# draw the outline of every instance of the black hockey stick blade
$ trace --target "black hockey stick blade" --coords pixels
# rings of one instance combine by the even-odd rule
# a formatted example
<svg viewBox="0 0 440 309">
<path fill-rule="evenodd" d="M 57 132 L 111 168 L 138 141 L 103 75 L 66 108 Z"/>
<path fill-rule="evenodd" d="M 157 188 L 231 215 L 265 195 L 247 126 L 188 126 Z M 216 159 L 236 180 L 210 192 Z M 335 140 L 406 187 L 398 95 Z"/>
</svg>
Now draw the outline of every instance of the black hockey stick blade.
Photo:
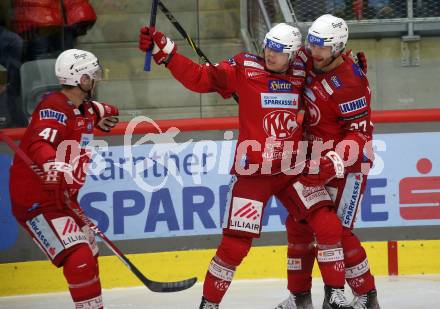
<svg viewBox="0 0 440 309">
<path fill-rule="evenodd" d="M 159 292 L 163 293 L 168 292 L 176 292 L 185 290 L 191 287 L 197 282 L 197 277 L 192 278 L 180 281 L 172 282 L 157 282 L 149 280 L 149 282 L 144 284 L 152 291 L 155 292 Z"/>
<path fill-rule="evenodd" d="M 197 278 L 194 277 L 180 281 L 170 282 L 162 282 L 154 281 L 145 277 L 139 269 L 124 255 L 117 248 L 113 246 L 108 246 L 115 254 L 132 272 L 147 288 L 154 292 L 164 293 L 169 292 L 176 292 L 180 291 L 185 290 L 191 287 L 197 282 Z M 108 242 L 108 238 L 104 236 L 103 240 L 106 244 Z"/>
<path fill-rule="evenodd" d="M 96 234 L 101 238 L 104 243 L 129 269 L 147 288 L 154 292 L 178 292 L 192 287 L 197 281 L 196 277 L 180 281 L 172 282 L 159 282 L 153 281 L 144 276 L 138 268 L 124 255 L 102 231 L 98 227 L 95 223 L 84 214 L 81 208 L 73 210 L 92 230 Z M 10 149 L 20 157 L 32 171 L 37 172 L 31 167 L 35 165 L 25 152 L 16 145 L 13 140 L 2 131 L 0 129 L 0 141 L 3 140 L 8 145 Z"/>
</svg>

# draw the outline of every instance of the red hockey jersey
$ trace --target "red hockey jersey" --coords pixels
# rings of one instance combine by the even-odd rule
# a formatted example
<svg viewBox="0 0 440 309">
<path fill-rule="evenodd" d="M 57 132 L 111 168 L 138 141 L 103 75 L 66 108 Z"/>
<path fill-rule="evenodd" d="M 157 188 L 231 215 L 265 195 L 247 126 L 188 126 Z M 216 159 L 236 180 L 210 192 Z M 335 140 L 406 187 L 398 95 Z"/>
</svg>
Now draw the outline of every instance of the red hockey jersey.
<svg viewBox="0 0 440 309">
<path fill-rule="evenodd" d="M 252 174 L 276 173 L 280 171 L 282 158 L 292 154 L 292 160 L 295 160 L 296 150 L 294 150 L 302 136 L 302 127 L 297 123 L 297 118 L 300 107 L 301 94 L 305 76 L 304 65 L 299 61 L 292 61 L 291 66 L 287 73 L 281 74 L 271 72 L 266 69 L 264 59 L 255 55 L 247 53 L 241 53 L 229 59 L 214 65 L 200 65 L 179 54 L 175 54 L 167 66 L 175 78 L 181 82 L 186 88 L 199 93 L 218 92 L 224 97 L 229 97 L 235 92 L 239 98 L 239 133 L 234 166 L 231 173 Z M 283 150 L 286 141 L 295 141 L 294 146 Z M 269 170 L 262 168 L 263 161 L 272 166 Z"/>
<path fill-rule="evenodd" d="M 85 181 L 87 164 L 90 158 L 90 154 L 86 147 L 93 139 L 93 129 L 97 118 L 90 102 L 85 102 L 78 109 L 62 92 L 53 92 L 44 97 L 32 114 L 32 119 L 19 146 L 31 159 L 35 164 L 41 167 L 45 162 L 52 160 L 63 161 L 72 165 L 73 169 L 73 181 L 69 181 L 68 188 L 73 193 L 77 192 Z M 18 217 L 25 216 L 30 207 L 44 207 L 47 199 L 41 185 L 41 181 L 31 169 L 16 154 L 10 172 L 10 191 L 14 214 Z"/>
<path fill-rule="evenodd" d="M 318 74 L 313 73 L 313 61 L 303 48 L 297 55 L 306 64 L 306 83 L 303 96 L 306 107 L 306 114 L 304 126 L 306 138 L 310 141 L 320 141 L 324 142 L 333 141 L 333 150 L 342 141 L 352 141 L 358 145 L 359 151 L 351 153 L 356 156 L 351 159 L 347 171 L 352 172 L 360 171 L 361 162 L 371 162 L 371 153 L 364 149 L 367 142 L 372 140 L 373 125 L 370 120 L 371 114 L 370 100 L 371 96 L 368 80 L 357 64 L 354 63 L 350 57 L 344 57 L 344 62 L 332 71 Z M 348 161 L 348 149 L 346 149 L 344 159 Z"/>
</svg>

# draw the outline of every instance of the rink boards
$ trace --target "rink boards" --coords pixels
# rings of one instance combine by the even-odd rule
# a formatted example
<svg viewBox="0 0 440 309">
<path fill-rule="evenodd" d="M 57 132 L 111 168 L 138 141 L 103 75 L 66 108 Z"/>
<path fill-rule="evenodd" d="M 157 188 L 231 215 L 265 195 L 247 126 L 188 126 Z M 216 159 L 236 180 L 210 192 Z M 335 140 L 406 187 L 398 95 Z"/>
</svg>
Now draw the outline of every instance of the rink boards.
<svg viewBox="0 0 440 309">
<path fill-rule="evenodd" d="M 364 242 L 372 272 L 376 275 L 388 275 L 392 271 L 397 269 L 399 275 L 426 274 L 440 274 L 440 240 L 427 240 L 425 241 L 398 241 L 396 251 L 392 247 L 393 243 L 383 242 Z M 179 280 L 197 275 L 199 282 L 203 280 L 208 264 L 215 252 L 214 250 L 190 250 L 182 251 L 137 254 L 128 255 L 129 259 L 148 277 L 153 280 L 166 281 Z M 24 262 L 0 264 L 0 296 L 52 292 L 66 290 L 66 284 L 61 269 L 55 271 L 52 265 L 47 261 L 35 261 L 33 262 Z M 286 246 L 265 246 L 252 248 L 248 256 L 236 272 L 235 279 L 286 278 Z M 100 272 L 104 288 L 125 287 L 141 285 L 135 276 L 114 256 L 102 256 L 100 260 Z M 315 264 L 313 276 L 320 277 L 318 268 Z M 393 257 L 396 252 L 398 257 Z"/>
<path fill-rule="evenodd" d="M 210 181 L 194 177 L 194 161 L 209 163 L 211 156 L 208 148 L 197 156 L 195 143 L 180 156 L 181 176 L 191 178 L 192 183 L 181 188 L 174 185 L 166 186 L 150 195 L 139 189 L 116 167 L 114 174 L 106 170 L 94 178 L 88 179 L 91 185 L 82 190 L 82 205 L 105 233 L 150 279 L 163 281 L 173 281 L 195 276 L 202 281 L 211 258 L 218 243 L 221 231 L 220 226 L 228 180 L 227 169 L 216 164 L 212 170 L 201 169 L 198 174 Z M 440 166 L 438 154 L 440 136 L 437 129 L 438 123 L 431 123 L 417 128 L 408 124 L 393 128 L 382 128 L 383 133 L 407 131 L 407 135 L 383 136 L 387 148 L 378 143 L 377 153 L 384 163 L 384 172 L 369 177 L 369 186 L 358 217 L 358 234 L 364 242 L 373 274 L 377 275 L 400 274 L 440 274 L 440 240 L 436 240 L 440 234 L 439 187 Z M 56 271 L 32 242 L 19 228 L 11 215 L 5 212 L 3 198 L 7 193 L 7 180 L 2 172 L 0 179 L 0 262 L 0 296 L 58 291 L 65 291 L 67 287 L 61 270 Z M 285 234 L 282 207 L 272 200 L 263 220 L 263 235 L 236 273 L 236 279 L 285 278 L 286 260 Z M 118 259 L 105 250 L 101 250 L 100 265 L 102 281 L 105 288 L 135 286 L 140 284 Z M 122 136 L 108 138 L 111 150 L 102 157 L 108 162 L 125 163 L 120 159 L 126 155 L 113 147 L 121 144 Z M 218 147 L 219 153 L 226 149 L 223 131 L 211 131 L 209 137 L 215 141 L 222 141 L 222 147 Z M 6 165 L 10 162 L 10 153 L 0 144 L 0 157 Z M 193 133 L 184 133 L 175 140 L 180 144 L 192 138 L 197 139 Z M 154 167 L 148 179 L 158 180 L 164 171 Z M 199 139 L 207 138 L 207 132 L 199 132 Z M 133 207 L 132 215 L 125 212 L 126 207 Z M 201 196 L 204 207 L 197 207 Z M 314 276 L 319 276 L 318 268 L 314 267 Z M 125 204 L 130 199 L 134 204 Z"/>
</svg>

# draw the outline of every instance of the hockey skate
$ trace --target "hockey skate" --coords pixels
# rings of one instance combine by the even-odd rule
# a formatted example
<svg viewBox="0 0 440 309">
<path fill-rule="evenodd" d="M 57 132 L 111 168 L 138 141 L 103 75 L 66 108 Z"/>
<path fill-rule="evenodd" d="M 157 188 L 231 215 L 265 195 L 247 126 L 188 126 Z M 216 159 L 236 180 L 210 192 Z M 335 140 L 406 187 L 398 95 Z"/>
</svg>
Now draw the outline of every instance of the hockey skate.
<svg viewBox="0 0 440 309">
<path fill-rule="evenodd" d="M 203 297 L 202 298 L 202 299 L 199 309 L 217 309 L 219 308 L 219 304 L 213 303 L 212 303 L 208 301 Z"/>
<path fill-rule="evenodd" d="M 298 293 L 290 293 L 289 297 L 277 306 L 275 309 L 313 309 L 312 299 L 311 296 L 311 292 L 309 291 L 310 292 Z"/>
<path fill-rule="evenodd" d="M 365 294 L 359 295 L 355 295 L 354 299 L 353 300 L 350 304 L 354 309 L 380 309 L 380 307 L 377 298 L 377 291 L 374 289 Z"/>
<path fill-rule="evenodd" d="M 323 305 L 322 309 L 354 309 L 348 302 L 344 294 L 344 288 L 333 288 L 325 285 L 324 290 L 325 288 L 325 293 Z"/>
</svg>

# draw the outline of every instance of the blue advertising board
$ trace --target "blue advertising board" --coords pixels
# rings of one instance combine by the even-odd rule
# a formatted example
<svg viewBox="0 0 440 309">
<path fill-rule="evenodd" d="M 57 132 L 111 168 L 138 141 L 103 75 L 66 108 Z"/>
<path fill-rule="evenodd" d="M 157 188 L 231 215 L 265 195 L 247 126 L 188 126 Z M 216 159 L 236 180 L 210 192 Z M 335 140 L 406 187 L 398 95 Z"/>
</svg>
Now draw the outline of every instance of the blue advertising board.
<svg viewBox="0 0 440 309">
<path fill-rule="evenodd" d="M 175 144 L 148 144 L 132 146 L 112 146 L 101 148 L 94 154 L 85 185 L 80 191 L 79 200 L 86 213 L 94 220 L 110 239 L 117 240 L 217 234 L 221 234 L 221 224 L 226 204 L 228 188 L 231 178 L 229 171 L 233 158 L 236 140 L 190 142 Z M 424 133 L 380 134 L 374 135 L 375 164 L 370 173 L 356 224 L 357 228 L 440 225 L 440 157 L 437 152 L 440 147 L 440 133 L 426 132 Z M 8 173 L 2 173 L 0 179 L 0 197 L 1 201 L 0 216 L 0 251 L 15 244 L 19 228 L 11 214 L 8 190 Z M 284 221 L 287 214 L 284 207 L 273 197 L 268 203 L 263 219 L 263 231 L 285 231 Z M 10 156 L 0 156 L 1 171 L 7 171 L 11 160 Z"/>
<path fill-rule="evenodd" d="M 133 152 L 133 158 L 124 157 L 124 146 L 110 147 L 111 157 L 105 153 L 103 157 L 108 160 L 107 169 L 97 176 L 89 176 L 80 196 L 81 204 L 87 212 L 112 239 L 127 239 L 216 234 L 221 232 L 221 223 L 225 207 L 229 181 L 231 177 L 228 172 L 231 165 L 235 142 L 227 141 L 217 141 L 201 146 L 201 142 L 189 143 L 178 155 L 161 157 L 152 151 L 153 145 L 140 145 Z M 375 134 L 375 165 L 370 174 L 355 227 L 386 227 L 432 225 L 440 224 L 440 159 L 436 151 L 440 148 L 440 133 L 407 133 L 403 134 Z M 287 214 L 284 207 L 273 197 L 268 203 L 263 220 L 263 231 L 284 231 L 284 220 Z M 134 181 L 125 168 L 119 167 L 129 161 L 142 160 L 148 154 L 155 160 L 143 173 L 140 181 Z M 160 182 L 161 186 L 148 193 L 148 191 Z M 176 172 L 172 176 L 170 163 Z M 110 167 L 119 162 L 119 166 Z M 226 152 L 230 156 L 222 156 Z"/>
</svg>

